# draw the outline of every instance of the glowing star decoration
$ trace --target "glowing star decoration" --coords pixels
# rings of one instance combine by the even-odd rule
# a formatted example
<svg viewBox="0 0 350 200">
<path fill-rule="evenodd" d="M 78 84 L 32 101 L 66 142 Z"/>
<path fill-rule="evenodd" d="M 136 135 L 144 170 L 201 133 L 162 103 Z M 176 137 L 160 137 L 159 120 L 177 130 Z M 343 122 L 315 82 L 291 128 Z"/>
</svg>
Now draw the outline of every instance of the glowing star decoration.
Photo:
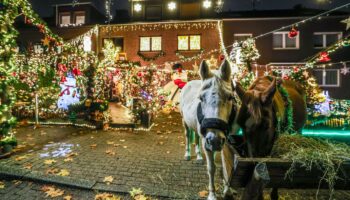
<svg viewBox="0 0 350 200">
<path fill-rule="evenodd" d="M 210 0 L 207 0 L 203 1 L 203 7 L 207 9 L 211 7 L 212 6 L 212 2 Z"/>
<path fill-rule="evenodd" d="M 211 56 L 210 60 L 207 60 L 207 63 L 210 69 L 214 70 L 217 69 L 217 64 L 218 62 L 214 55 L 211 55 Z"/>
<path fill-rule="evenodd" d="M 134 11 L 136 12 L 140 12 L 142 9 L 142 5 L 140 3 L 136 3 L 134 6 Z"/>
<path fill-rule="evenodd" d="M 341 23 L 345 23 L 346 25 L 346 30 L 350 29 L 350 16 L 349 18 L 341 21 Z"/>
<path fill-rule="evenodd" d="M 168 5 L 168 9 L 171 10 L 171 11 L 176 9 L 176 3 L 174 2 L 169 2 Z"/>
<path fill-rule="evenodd" d="M 348 67 L 347 67 L 346 63 L 343 63 L 343 68 L 341 68 L 341 73 L 344 75 L 348 75 L 346 74 L 350 73 L 350 68 Z"/>
<path fill-rule="evenodd" d="M 44 46 L 49 46 L 50 44 L 50 42 L 49 38 L 45 37 L 45 38 L 41 40 Z"/>
</svg>

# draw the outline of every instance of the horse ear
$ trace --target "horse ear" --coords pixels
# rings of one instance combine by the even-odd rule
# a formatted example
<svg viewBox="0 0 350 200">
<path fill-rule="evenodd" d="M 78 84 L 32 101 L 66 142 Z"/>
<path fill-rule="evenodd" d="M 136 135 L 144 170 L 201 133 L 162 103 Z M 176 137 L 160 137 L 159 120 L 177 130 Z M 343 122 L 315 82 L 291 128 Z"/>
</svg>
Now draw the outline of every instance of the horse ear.
<svg viewBox="0 0 350 200">
<path fill-rule="evenodd" d="M 244 89 L 239 82 L 236 82 L 236 84 L 235 89 L 237 94 L 241 101 L 242 99 L 243 101 L 243 98 L 245 94 L 245 90 Z"/>
<path fill-rule="evenodd" d="M 276 78 L 274 78 L 271 83 L 269 87 L 262 93 L 261 98 L 262 103 L 267 103 L 272 102 L 272 99 L 276 91 Z"/>
<path fill-rule="evenodd" d="M 222 63 L 219 71 L 220 73 L 220 78 L 224 80 L 225 81 L 229 82 L 231 79 L 231 67 L 228 61 L 225 59 Z"/>
<path fill-rule="evenodd" d="M 210 71 L 209 67 L 206 62 L 206 60 L 203 60 L 200 65 L 200 71 L 199 69 L 200 73 L 201 79 L 204 80 L 212 77 L 213 76 L 211 71 Z"/>
</svg>

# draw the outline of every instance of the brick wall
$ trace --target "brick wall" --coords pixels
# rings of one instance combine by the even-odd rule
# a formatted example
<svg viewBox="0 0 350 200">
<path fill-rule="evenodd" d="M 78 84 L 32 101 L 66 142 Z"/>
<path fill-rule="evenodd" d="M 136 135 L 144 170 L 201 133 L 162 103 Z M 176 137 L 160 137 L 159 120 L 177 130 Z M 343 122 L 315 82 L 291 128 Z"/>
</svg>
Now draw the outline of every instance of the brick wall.
<svg viewBox="0 0 350 200">
<path fill-rule="evenodd" d="M 100 26 L 99 43 L 99 52 L 101 52 L 104 38 L 123 37 L 124 39 L 124 51 L 127 55 L 128 60 L 135 61 L 140 61 L 143 66 L 152 64 L 161 65 L 167 62 L 179 61 L 180 59 L 176 54 L 178 47 L 177 35 L 201 35 L 201 47 L 204 51 L 204 54 L 214 49 L 219 49 L 219 36 L 215 20 L 208 25 L 203 25 L 209 22 L 182 22 L 181 21 L 176 30 L 174 23 L 163 23 L 156 28 L 154 28 L 154 24 L 147 24 L 137 25 L 133 24 L 123 25 Z M 144 61 L 138 54 L 140 47 L 140 36 L 162 36 L 162 51 L 166 54 L 153 61 Z M 197 55 L 201 51 L 185 51 L 180 53 L 185 56 L 192 56 Z M 160 52 L 142 52 L 143 55 L 147 57 L 152 57 L 158 54 Z M 184 62 L 183 65 L 186 69 L 191 69 L 194 61 L 190 62 Z M 211 54 L 205 56 L 205 58 L 210 58 Z M 199 66 L 201 59 L 196 61 Z M 218 54 L 212 54 L 217 58 L 218 58 Z M 187 26 L 182 26 L 183 23 L 187 23 Z"/>
</svg>

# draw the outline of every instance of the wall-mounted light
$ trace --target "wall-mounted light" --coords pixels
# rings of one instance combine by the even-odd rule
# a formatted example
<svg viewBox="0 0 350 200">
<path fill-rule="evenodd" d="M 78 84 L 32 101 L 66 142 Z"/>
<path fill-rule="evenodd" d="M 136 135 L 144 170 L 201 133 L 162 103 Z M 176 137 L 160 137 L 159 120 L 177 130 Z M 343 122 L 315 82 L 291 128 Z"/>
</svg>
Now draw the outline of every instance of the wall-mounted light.
<svg viewBox="0 0 350 200">
<path fill-rule="evenodd" d="M 142 5 L 140 3 L 136 3 L 135 5 L 134 3 L 134 11 L 136 12 L 140 12 L 142 9 Z"/>
<path fill-rule="evenodd" d="M 203 7 L 207 9 L 211 7 L 212 6 L 212 2 L 210 0 L 207 0 L 203 1 Z"/>
<path fill-rule="evenodd" d="M 176 8 L 176 3 L 174 2 L 169 2 L 168 5 L 168 9 L 171 10 L 175 10 Z"/>
</svg>

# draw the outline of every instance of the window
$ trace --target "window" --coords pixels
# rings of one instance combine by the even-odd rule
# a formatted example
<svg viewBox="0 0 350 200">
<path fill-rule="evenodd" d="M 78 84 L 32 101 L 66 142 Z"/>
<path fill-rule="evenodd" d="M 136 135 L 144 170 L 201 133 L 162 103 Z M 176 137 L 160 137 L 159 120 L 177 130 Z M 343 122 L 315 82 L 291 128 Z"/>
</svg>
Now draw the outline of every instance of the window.
<svg viewBox="0 0 350 200">
<path fill-rule="evenodd" d="M 75 12 L 74 14 L 75 18 L 75 24 L 77 25 L 81 24 L 85 24 L 85 12 L 81 11 L 83 12 L 80 11 L 79 12 Z"/>
<path fill-rule="evenodd" d="M 178 50 L 200 50 L 201 48 L 201 36 L 199 35 L 191 35 L 189 36 L 178 36 Z"/>
<path fill-rule="evenodd" d="M 329 46 L 342 38 L 342 32 L 315 32 L 314 35 L 313 40 L 314 48 L 325 48 Z"/>
<path fill-rule="evenodd" d="M 71 17 L 69 12 L 63 12 L 65 13 L 60 13 L 60 25 L 67 25 L 71 24 Z"/>
<path fill-rule="evenodd" d="M 161 51 L 162 49 L 161 37 L 157 36 L 158 37 L 140 37 L 140 51 Z"/>
<path fill-rule="evenodd" d="M 252 34 L 247 34 L 243 33 L 245 34 L 234 34 L 234 42 L 241 42 L 247 40 L 247 39 L 252 37 Z"/>
<path fill-rule="evenodd" d="M 340 86 L 339 77 L 339 70 L 335 69 L 318 69 L 314 71 L 314 73 L 315 77 L 319 85 L 325 87 L 338 87 Z"/>
<path fill-rule="evenodd" d="M 289 32 L 277 32 L 273 34 L 273 48 L 276 49 L 299 49 L 299 33 L 296 37 L 292 38 L 289 38 L 288 35 Z"/>
</svg>

